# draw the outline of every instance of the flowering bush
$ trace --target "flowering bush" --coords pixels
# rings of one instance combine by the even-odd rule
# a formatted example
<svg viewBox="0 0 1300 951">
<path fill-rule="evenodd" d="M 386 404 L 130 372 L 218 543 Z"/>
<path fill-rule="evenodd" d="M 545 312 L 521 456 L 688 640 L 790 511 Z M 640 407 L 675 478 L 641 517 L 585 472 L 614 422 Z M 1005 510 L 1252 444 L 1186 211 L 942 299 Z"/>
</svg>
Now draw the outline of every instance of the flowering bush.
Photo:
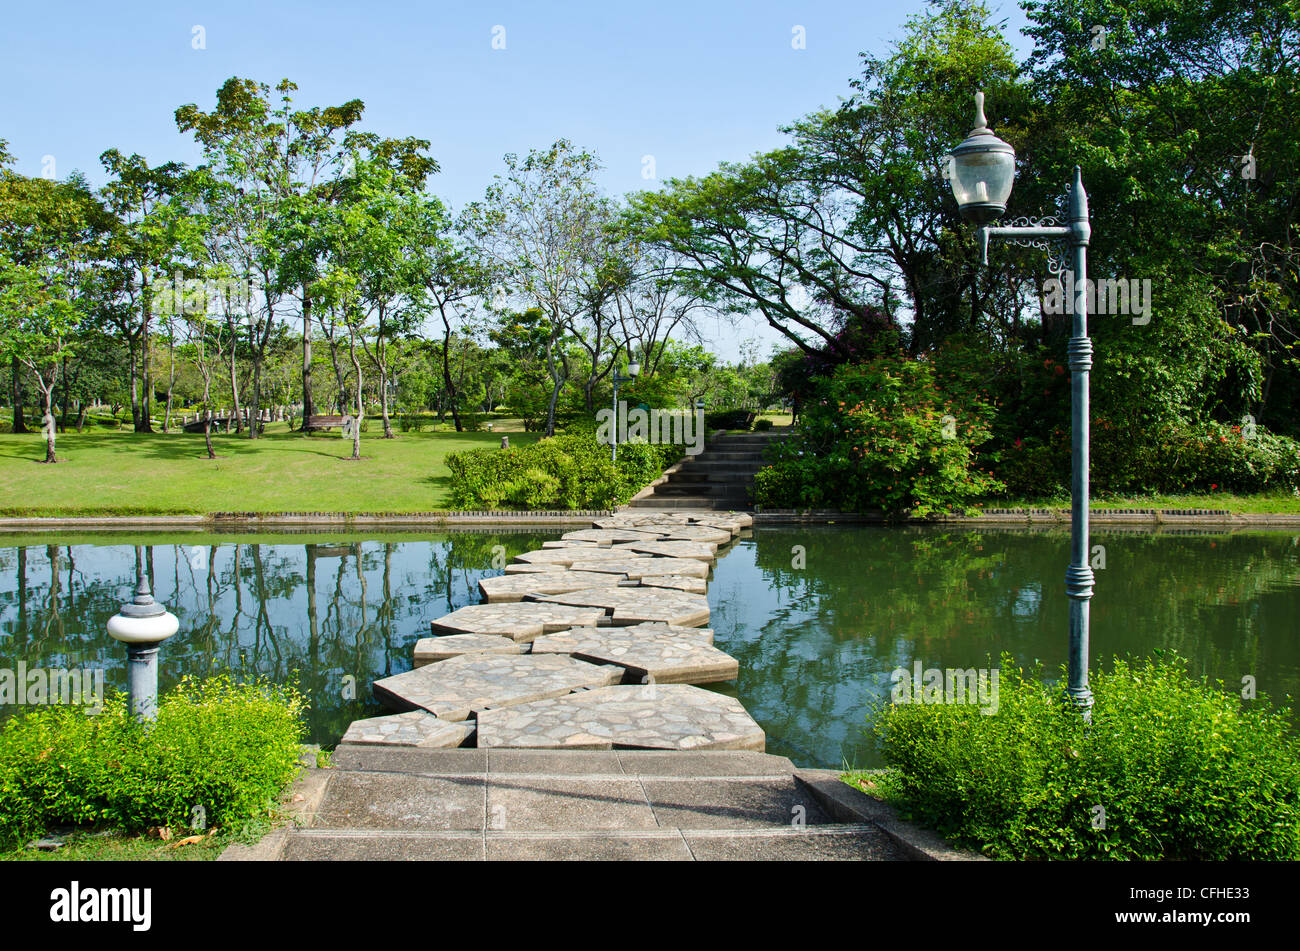
<svg viewBox="0 0 1300 951">
<path fill-rule="evenodd" d="M 881 510 L 920 517 L 951 511 L 965 511 L 976 497 L 1002 489 L 1001 483 L 976 465 L 975 448 L 988 440 L 992 407 L 975 396 L 957 398 L 940 390 L 932 364 L 896 356 L 839 367 L 817 382 L 805 409 L 797 437 L 769 448 L 773 463 L 756 474 L 754 491 L 757 504 L 778 508 L 835 508 L 848 511 Z"/>
</svg>

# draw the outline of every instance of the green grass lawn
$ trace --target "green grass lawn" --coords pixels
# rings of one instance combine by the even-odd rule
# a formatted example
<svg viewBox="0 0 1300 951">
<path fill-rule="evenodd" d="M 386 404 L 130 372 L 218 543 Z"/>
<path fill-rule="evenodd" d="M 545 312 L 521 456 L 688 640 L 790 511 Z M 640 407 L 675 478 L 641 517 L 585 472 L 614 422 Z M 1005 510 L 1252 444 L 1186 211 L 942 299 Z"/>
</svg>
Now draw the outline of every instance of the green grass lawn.
<svg viewBox="0 0 1300 951">
<path fill-rule="evenodd" d="M 425 512 L 446 508 L 450 478 L 445 456 L 456 450 L 500 446 L 501 433 L 406 432 L 391 440 L 383 439 L 377 421 L 362 436 L 360 462 L 349 461 L 351 442 L 334 433 L 306 436 L 288 432 L 284 424 L 272 424 L 258 441 L 232 435 L 213 436 L 218 459 L 207 460 L 202 435 L 95 432 L 60 434 L 57 446 L 58 464 L 43 465 L 43 440 L 39 434 L 0 434 L 0 515 L 39 515 L 204 514 L 214 512 Z M 535 442 L 537 434 L 510 433 L 512 446 Z"/>
<path fill-rule="evenodd" d="M 211 861 L 216 859 L 230 842 L 226 838 L 219 836 L 204 837 L 200 842 L 177 845 L 176 841 L 166 842 L 145 836 L 101 835 L 79 832 L 65 837 L 63 846 L 53 851 L 44 851 L 23 847 L 0 851 L 0 862 L 7 861 Z"/>
</svg>

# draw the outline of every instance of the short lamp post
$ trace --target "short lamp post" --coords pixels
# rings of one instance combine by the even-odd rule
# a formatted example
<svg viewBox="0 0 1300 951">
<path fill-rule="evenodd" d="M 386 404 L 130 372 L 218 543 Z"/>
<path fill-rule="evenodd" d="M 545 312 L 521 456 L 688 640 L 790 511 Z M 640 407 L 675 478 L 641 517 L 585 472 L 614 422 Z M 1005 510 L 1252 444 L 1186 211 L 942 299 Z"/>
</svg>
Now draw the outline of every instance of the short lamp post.
<svg viewBox="0 0 1300 951">
<path fill-rule="evenodd" d="M 616 368 L 612 376 L 613 385 L 613 437 L 611 441 L 611 460 L 616 462 L 619 433 L 618 421 L 619 417 L 618 407 L 619 401 L 618 396 L 620 384 L 632 382 L 638 377 L 640 370 L 639 362 L 628 362 L 626 377 L 621 375 Z"/>
<path fill-rule="evenodd" d="M 157 657 L 160 643 L 178 632 L 178 619 L 152 597 L 144 566 L 143 546 L 135 546 L 137 583 L 133 600 L 123 605 L 118 614 L 108 620 L 107 629 L 111 637 L 126 644 L 129 700 L 132 715 L 141 722 L 150 722 L 156 718 L 158 682 Z"/>
<path fill-rule="evenodd" d="M 1064 577 L 1069 604 L 1068 696 L 1088 719 L 1093 701 L 1088 682 L 1090 606 L 1095 580 L 1089 561 L 1089 466 L 1090 400 L 1089 381 L 1093 346 L 1087 334 L 1086 286 L 1086 255 L 1091 233 L 1087 198 L 1078 165 L 1069 189 L 1064 226 L 1054 216 L 1035 220 L 1017 219 L 1012 226 L 997 227 L 989 224 L 1004 215 L 1015 177 L 1015 150 L 989 130 L 984 113 L 984 95 L 976 92 L 975 127 L 948 158 L 947 175 L 964 220 L 976 226 L 982 261 L 986 265 L 989 238 L 1002 238 L 1027 246 L 1048 248 L 1048 242 L 1065 244 L 1074 284 L 1064 290 L 1074 295 L 1072 334 L 1067 349 L 1071 378 L 1072 462 L 1071 491 L 1071 560 Z M 1049 268 L 1056 273 L 1063 269 L 1063 263 L 1052 258 Z"/>
</svg>

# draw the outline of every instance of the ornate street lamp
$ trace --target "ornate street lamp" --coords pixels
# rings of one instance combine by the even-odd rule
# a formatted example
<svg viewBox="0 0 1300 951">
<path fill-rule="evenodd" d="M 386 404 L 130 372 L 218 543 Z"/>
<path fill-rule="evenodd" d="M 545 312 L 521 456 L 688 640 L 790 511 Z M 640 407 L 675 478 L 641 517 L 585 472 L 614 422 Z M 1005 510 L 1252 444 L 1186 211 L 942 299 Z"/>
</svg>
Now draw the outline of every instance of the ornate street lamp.
<svg viewBox="0 0 1300 951">
<path fill-rule="evenodd" d="M 616 368 L 612 376 L 613 385 L 613 407 L 614 417 L 613 438 L 611 442 L 611 460 L 616 462 L 617 456 L 618 434 L 618 422 L 619 418 L 618 407 L 618 393 L 620 384 L 634 381 L 640 373 L 640 363 L 632 361 L 627 364 L 627 376 L 622 376 Z"/>
<path fill-rule="evenodd" d="M 1015 177 L 1015 149 L 990 132 L 983 112 L 984 93 L 976 92 L 976 126 L 948 158 L 947 174 L 964 220 L 976 225 L 982 263 L 986 264 L 989 238 L 1004 238 L 1021 245 L 1048 249 L 1049 242 L 1063 246 L 1063 257 L 1071 260 L 1073 285 L 1064 289 L 1074 295 L 1072 335 L 1066 348 L 1071 375 L 1072 447 L 1071 507 L 1071 561 L 1066 571 L 1066 592 L 1070 599 L 1070 631 L 1067 693 L 1088 719 L 1093 700 L 1088 684 L 1090 606 L 1095 580 L 1089 561 L 1089 383 L 1093 346 L 1087 335 L 1086 283 L 1086 255 L 1091 233 L 1088 204 L 1078 165 L 1067 198 L 1066 224 L 1060 225 L 1056 217 L 1014 219 L 1012 226 L 991 226 L 1005 211 Z M 1062 259 L 1049 258 L 1049 270 L 1058 275 L 1065 270 Z"/>
<path fill-rule="evenodd" d="M 137 721 L 148 722 L 156 719 L 158 682 L 157 657 L 160 642 L 177 633 L 179 620 L 152 597 L 144 566 L 143 546 L 135 546 L 137 583 L 133 600 L 122 606 L 118 614 L 108 620 L 107 631 L 113 638 L 126 644 L 128 659 L 128 687 L 130 708 Z"/>
</svg>

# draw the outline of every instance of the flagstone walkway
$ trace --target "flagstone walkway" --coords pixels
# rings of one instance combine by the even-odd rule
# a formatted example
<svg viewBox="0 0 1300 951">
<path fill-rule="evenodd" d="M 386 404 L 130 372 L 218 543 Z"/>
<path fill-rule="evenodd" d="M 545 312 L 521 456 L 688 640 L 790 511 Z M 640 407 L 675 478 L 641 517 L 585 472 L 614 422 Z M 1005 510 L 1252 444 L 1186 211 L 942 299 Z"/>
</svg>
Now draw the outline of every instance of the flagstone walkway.
<svg viewBox="0 0 1300 951">
<path fill-rule="evenodd" d="M 714 646 L 705 591 L 713 563 L 753 520 L 743 513 L 639 512 L 610 516 L 518 557 L 501 575 L 479 583 L 484 601 L 431 621 L 431 636 L 417 642 L 413 670 L 374 681 L 374 694 L 395 713 L 351 723 L 327 768 L 306 779 L 298 828 L 283 830 L 251 850 L 234 849 L 225 858 L 343 859 L 354 858 L 623 858 L 656 859 L 767 858 L 901 858 L 893 839 L 871 822 L 837 821 L 787 758 L 766 755 L 764 731 L 735 698 L 697 685 L 736 679 L 738 662 Z"/>
</svg>

